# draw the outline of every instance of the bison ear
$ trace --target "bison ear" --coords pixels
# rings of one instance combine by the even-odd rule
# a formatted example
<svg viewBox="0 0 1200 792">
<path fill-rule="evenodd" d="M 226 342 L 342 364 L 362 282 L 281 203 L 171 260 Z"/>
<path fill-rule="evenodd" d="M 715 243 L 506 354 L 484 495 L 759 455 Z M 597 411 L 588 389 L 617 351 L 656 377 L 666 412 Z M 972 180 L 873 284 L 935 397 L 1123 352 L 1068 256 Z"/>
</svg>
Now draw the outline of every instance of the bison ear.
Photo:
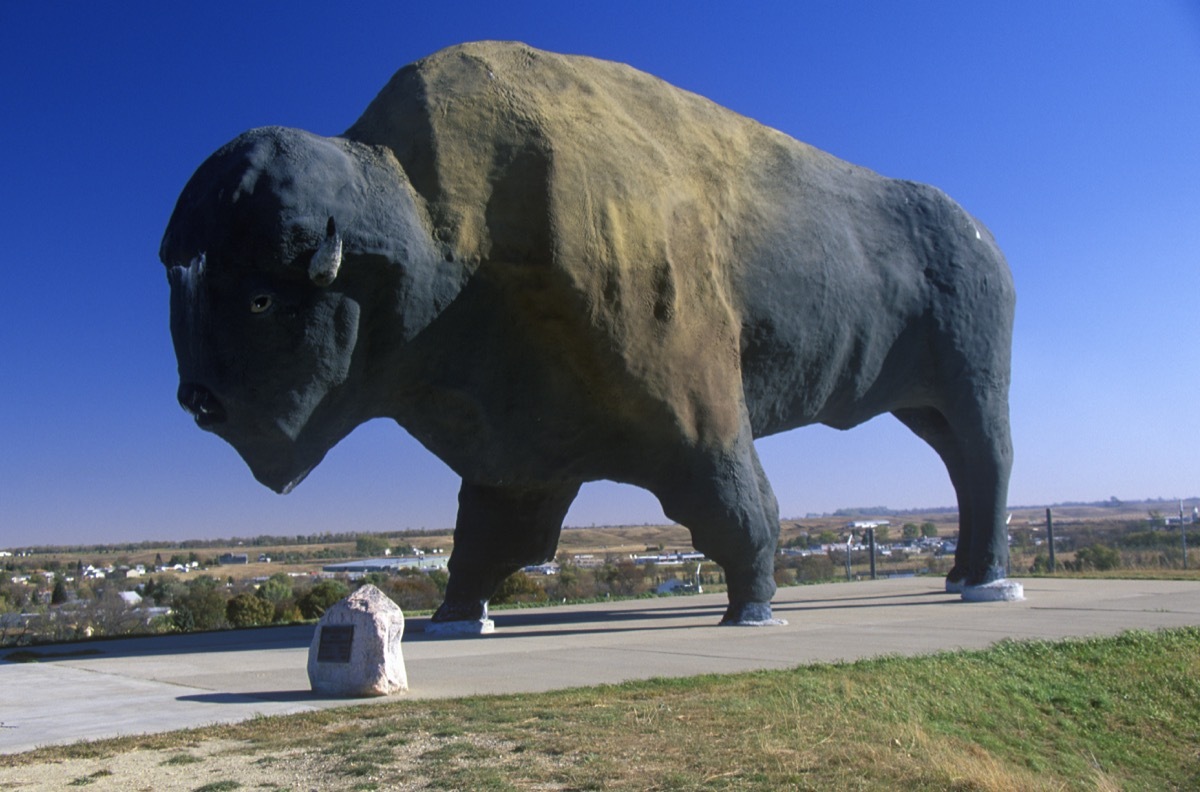
<svg viewBox="0 0 1200 792">
<path fill-rule="evenodd" d="M 313 256 L 308 270 L 310 278 L 315 284 L 321 287 L 329 286 L 335 280 L 342 262 L 342 240 L 337 231 L 334 217 L 329 217 L 327 225 L 326 237 L 319 245 Z"/>
</svg>

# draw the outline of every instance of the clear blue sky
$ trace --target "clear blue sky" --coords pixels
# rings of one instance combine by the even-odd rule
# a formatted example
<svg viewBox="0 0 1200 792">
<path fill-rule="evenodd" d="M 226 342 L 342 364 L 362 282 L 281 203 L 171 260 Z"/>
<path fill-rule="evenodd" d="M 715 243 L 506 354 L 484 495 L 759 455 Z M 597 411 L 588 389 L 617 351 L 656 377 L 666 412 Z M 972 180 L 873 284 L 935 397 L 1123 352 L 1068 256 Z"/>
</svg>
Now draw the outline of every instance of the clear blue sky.
<svg viewBox="0 0 1200 792">
<path fill-rule="evenodd" d="M 230 446 L 197 429 L 175 403 L 176 375 L 168 328 L 167 282 L 156 255 L 161 234 L 180 188 L 207 154 L 246 128 L 277 123 L 334 135 L 347 128 L 396 69 L 444 46 L 472 39 L 517 39 L 540 48 L 625 61 L 860 165 L 941 187 L 992 228 L 1009 258 L 1018 289 L 1012 409 L 1016 455 L 1010 505 L 1109 498 L 1176 497 L 1200 494 L 1200 11 L 1194 1 L 1034 2 L 539 3 L 27 2 L 0 0 L 0 430 L 0 546 L 453 526 L 458 481 L 394 423 L 369 423 L 337 447 L 297 491 L 282 498 L 257 484 Z M 759 442 L 785 517 L 876 503 L 901 508 L 953 504 L 953 491 L 936 456 L 886 416 L 847 433 L 813 427 Z M 662 516 L 650 495 L 616 485 L 590 485 L 573 508 L 567 524 L 656 521 Z"/>
</svg>

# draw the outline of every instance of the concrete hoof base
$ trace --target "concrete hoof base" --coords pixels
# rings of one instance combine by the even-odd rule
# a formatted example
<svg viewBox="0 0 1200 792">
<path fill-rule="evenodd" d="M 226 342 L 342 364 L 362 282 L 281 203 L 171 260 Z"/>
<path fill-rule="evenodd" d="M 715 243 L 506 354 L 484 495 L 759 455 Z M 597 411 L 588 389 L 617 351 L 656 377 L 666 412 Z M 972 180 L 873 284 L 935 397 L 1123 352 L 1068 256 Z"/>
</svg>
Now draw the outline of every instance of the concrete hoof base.
<svg viewBox="0 0 1200 792">
<path fill-rule="evenodd" d="M 1022 584 L 1008 579 L 1001 579 L 992 582 L 975 586 L 960 586 L 962 601 L 975 602 L 1020 601 L 1025 600 Z M 949 583 L 947 587 L 949 591 Z"/>
<path fill-rule="evenodd" d="M 754 627 L 787 625 L 786 621 L 781 619 L 773 618 L 770 602 L 732 602 L 720 622 L 720 626 L 745 626 Z"/>
<path fill-rule="evenodd" d="M 718 626 L 751 627 L 784 626 L 788 624 L 787 620 L 774 618 L 759 620 L 744 620 L 736 621 L 723 619 Z"/>
<path fill-rule="evenodd" d="M 427 623 L 424 632 L 428 635 L 482 635 L 494 633 L 495 629 L 493 620 L 487 618 L 478 620 L 446 621 L 431 621 Z"/>
</svg>

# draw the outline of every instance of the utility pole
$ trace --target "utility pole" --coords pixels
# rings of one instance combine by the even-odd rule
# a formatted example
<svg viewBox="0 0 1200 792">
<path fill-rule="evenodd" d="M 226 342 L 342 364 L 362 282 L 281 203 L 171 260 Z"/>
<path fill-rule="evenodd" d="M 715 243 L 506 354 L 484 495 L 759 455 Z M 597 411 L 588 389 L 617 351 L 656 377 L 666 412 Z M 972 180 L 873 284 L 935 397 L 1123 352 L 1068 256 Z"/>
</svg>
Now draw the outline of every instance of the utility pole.
<svg viewBox="0 0 1200 792">
<path fill-rule="evenodd" d="M 1183 569 L 1188 570 L 1187 543 L 1187 533 L 1186 526 L 1184 522 L 1183 504 L 1182 499 L 1179 502 L 1179 510 L 1181 538 L 1183 555 Z"/>
<path fill-rule="evenodd" d="M 1049 572 L 1053 574 L 1055 571 L 1055 559 L 1054 538 L 1052 516 L 1051 509 L 1047 507 L 1046 512 L 1047 534 L 1048 550 L 1049 554 L 1048 567 Z"/>
<path fill-rule="evenodd" d="M 876 561 L 875 557 L 876 549 L 875 528 L 868 528 L 867 532 L 870 556 L 870 580 L 876 580 Z"/>
</svg>

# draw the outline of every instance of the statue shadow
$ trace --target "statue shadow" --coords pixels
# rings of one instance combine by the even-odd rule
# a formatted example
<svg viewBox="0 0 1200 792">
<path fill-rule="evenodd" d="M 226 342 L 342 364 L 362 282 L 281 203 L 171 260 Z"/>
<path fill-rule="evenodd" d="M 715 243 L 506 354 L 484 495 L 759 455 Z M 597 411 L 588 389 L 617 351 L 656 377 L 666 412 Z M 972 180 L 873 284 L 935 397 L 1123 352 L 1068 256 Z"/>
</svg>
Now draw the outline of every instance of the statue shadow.
<svg viewBox="0 0 1200 792">
<path fill-rule="evenodd" d="M 176 701 L 198 703 L 228 705 L 237 705 L 263 703 L 295 703 L 341 700 L 351 701 L 355 699 L 343 699 L 319 695 L 310 690 L 291 690 L 287 691 L 267 691 L 243 693 L 211 693 L 186 695 L 176 697 Z"/>
<path fill-rule="evenodd" d="M 429 616 L 407 618 L 404 642 L 463 640 L 499 640 L 536 636 L 564 636 L 587 633 L 686 630 L 717 625 L 725 610 L 725 604 L 720 602 L 697 603 L 681 598 L 634 609 L 609 607 L 580 610 L 573 608 L 549 608 L 536 610 L 503 610 L 492 612 L 498 630 L 492 635 L 425 635 L 424 630 Z M 308 648 L 313 640 L 315 625 L 303 624 L 163 636 L 141 636 L 38 646 L 26 652 L 36 662 L 76 661 L 87 658 L 127 658 Z M 959 595 L 934 590 L 926 592 L 903 594 L 867 594 L 776 603 L 773 609 L 776 615 L 801 617 L 804 612 L 958 604 L 962 602 Z M 692 617 L 706 617 L 706 622 L 698 624 Z M 685 623 L 666 623 L 680 618 L 689 620 Z M 4 661 L 8 653 L 2 653 L 0 661 Z"/>
<path fill-rule="evenodd" d="M 596 633 L 616 633 L 654 631 L 692 630 L 705 627 L 717 627 L 725 611 L 725 604 L 670 602 L 660 606 L 632 609 L 550 609 L 532 612 L 502 610 L 489 614 L 496 623 L 496 632 L 486 636 L 472 635 L 426 635 L 423 630 L 430 619 L 425 617 L 408 620 L 404 642 L 474 639 L 491 641 L 535 637 L 555 637 Z M 800 619 L 805 612 L 937 606 L 961 603 L 960 595 L 937 591 L 912 594 L 865 594 L 860 596 L 836 597 L 778 603 L 772 606 L 775 616 L 794 614 Z M 711 617 L 711 621 L 698 625 L 693 619 L 704 616 Z M 667 624 L 663 622 L 688 618 L 686 623 Z"/>
<path fill-rule="evenodd" d="M 631 609 L 588 606 L 589 610 L 577 610 L 571 607 L 558 608 L 553 606 L 533 610 L 511 609 L 492 610 L 488 615 L 497 624 L 497 632 L 484 636 L 488 639 L 533 635 L 553 635 L 558 633 L 539 630 L 535 632 L 520 632 L 516 631 L 563 625 L 580 625 L 582 629 L 566 631 L 562 634 L 593 632 L 617 632 L 638 629 L 692 629 L 695 624 L 663 625 L 655 622 L 700 614 L 711 614 L 715 622 L 723 615 L 726 606 L 722 604 L 686 604 L 674 603 Z M 429 617 L 418 617 L 406 621 L 405 641 L 412 639 L 439 641 L 449 639 L 481 637 L 477 635 L 425 635 L 424 630 L 429 621 Z M 616 627 L 606 630 L 598 630 L 591 626 L 605 623 L 619 625 L 646 624 L 640 627 Z"/>
<path fill-rule="evenodd" d="M 24 653 L 37 662 L 77 661 L 83 659 L 128 658 L 308 648 L 312 642 L 316 625 L 305 624 L 196 633 L 110 638 L 61 644 L 47 644 L 34 647 Z"/>
<path fill-rule="evenodd" d="M 960 595 L 939 590 L 911 593 L 866 595 L 860 596 L 816 598 L 782 603 L 773 606 L 773 609 L 826 609 L 876 607 L 889 607 L 940 604 L 946 604 L 962 601 Z M 921 601 L 911 601 L 917 598 Z"/>
</svg>

